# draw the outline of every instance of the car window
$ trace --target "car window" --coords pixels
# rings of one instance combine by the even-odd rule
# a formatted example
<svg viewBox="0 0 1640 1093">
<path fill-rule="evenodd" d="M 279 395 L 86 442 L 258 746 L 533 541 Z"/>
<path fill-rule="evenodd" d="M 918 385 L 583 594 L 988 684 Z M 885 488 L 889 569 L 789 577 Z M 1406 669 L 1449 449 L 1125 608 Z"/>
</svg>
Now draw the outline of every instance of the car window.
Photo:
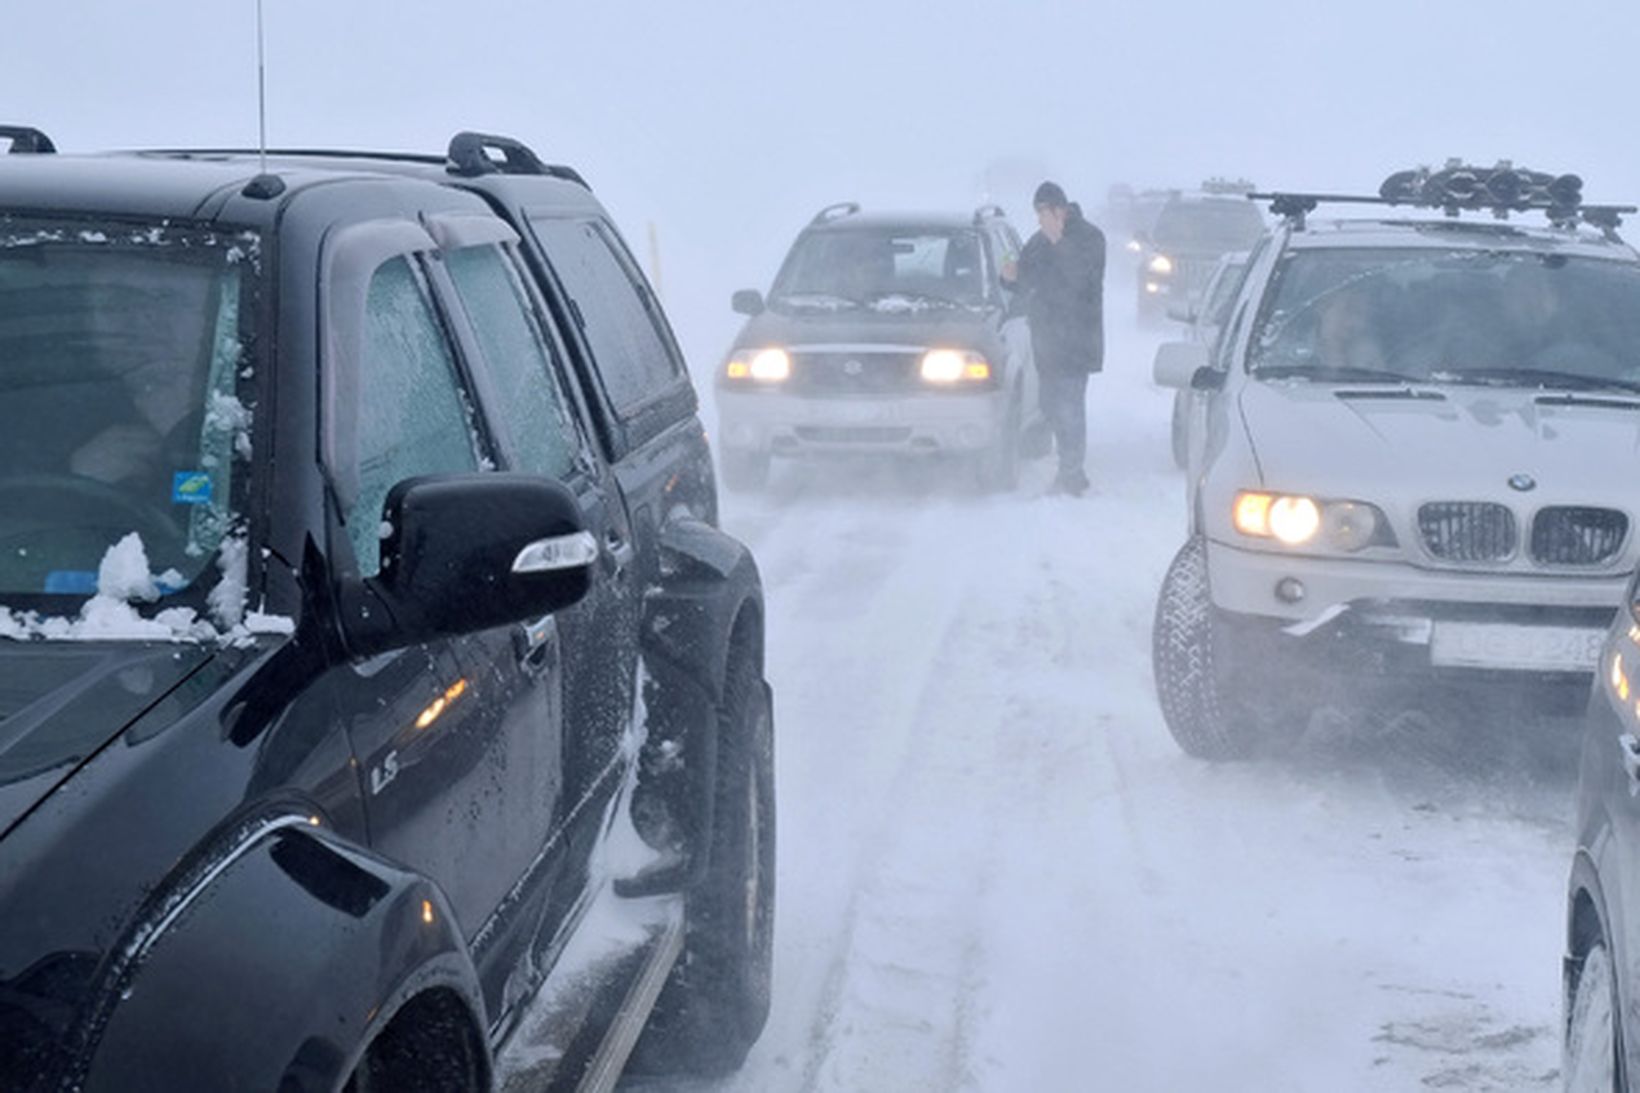
<svg viewBox="0 0 1640 1093">
<path fill-rule="evenodd" d="M 1337 248 L 1294 251 L 1278 268 L 1266 314 L 1254 336 L 1249 362 L 1254 369 L 1324 377 L 1342 369 L 1381 372 L 1435 382 L 1500 381 L 1527 375 L 1634 387 L 1640 378 L 1640 268 L 1629 262 L 1492 250 L 1426 247 L 1402 249 Z"/>
<path fill-rule="evenodd" d="M 806 308 L 868 307 L 887 312 L 970 305 L 983 301 L 984 285 L 978 232 L 971 230 L 893 230 L 885 227 L 806 232 L 794 245 L 771 290 L 771 300 L 781 307 Z"/>
<path fill-rule="evenodd" d="M 498 411 L 510 434 L 520 470 L 562 479 L 575 467 L 581 444 L 548 345 L 511 261 L 497 245 L 462 248 L 447 254 L 446 265 L 469 317 L 499 397 Z"/>
<path fill-rule="evenodd" d="M 1153 233 L 1154 244 L 1159 248 L 1207 252 L 1223 252 L 1246 249 L 1252 246 L 1264 230 L 1263 217 L 1251 202 L 1236 200 L 1214 200 L 1210 201 L 1179 201 L 1168 204 L 1157 219 Z"/>
<path fill-rule="evenodd" d="M 357 493 L 345 521 L 362 576 L 378 573 L 383 502 L 391 488 L 404 479 L 420 475 L 476 471 L 480 465 L 471 407 L 459 383 L 453 351 L 419 274 L 404 257 L 383 264 L 373 276 L 368 291 L 358 395 Z"/>
<path fill-rule="evenodd" d="M 0 594 L 84 595 L 95 591 L 100 560 L 109 546 L 137 531 L 156 572 L 171 571 L 166 591 L 178 591 L 204 572 L 237 518 L 229 506 L 235 479 L 249 457 L 250 409 L 237 399 L 238 373 L 252 362 L 246 357 L 253 309 L 242 304 L 254 280 L 255 239 L 155 225 L 100 224 L 94 229 L 45 221 L 0 223 L 0 486 L 7 500 L 0 510 Z"/>
<path fill-rule="evenodd" d="M 658 326 L 631 273 L 605 233 L 591 221 L 537 218 L 530 222 L 553 268 L 578 313 L 590 349 L 613 406 L 623 416 L 675 387 L 682 376 L 667 339 Z"/>
</svg>

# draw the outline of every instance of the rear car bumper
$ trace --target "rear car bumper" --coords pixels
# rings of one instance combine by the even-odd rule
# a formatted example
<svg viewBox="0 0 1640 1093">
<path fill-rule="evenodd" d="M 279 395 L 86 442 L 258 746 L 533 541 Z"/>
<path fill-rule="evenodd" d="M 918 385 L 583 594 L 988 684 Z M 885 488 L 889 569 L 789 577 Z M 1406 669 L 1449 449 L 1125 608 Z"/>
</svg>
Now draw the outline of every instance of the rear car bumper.
<svg viewBox="0 0 1640 1093">
<path fill-rule="evenodd" d="M 739 392 L 718 391 L 719 445 L 723 450 L 803 457 L 839 454 L 937 455 L 943 453 L 971 453 L 989 448 L 999 436 L 1005 408 L 1004 391 L 948 392 L 895 396 L 802 396 L 773 391 Z"/>
<path fill-rule="evenodd" d="M 1215 608 L 1287 654 L 1315 658 L 1318 665 L 1363 678 L 1437 674 L 1454 678 L 1511 677 L 1562 681 L 1584 690 L 1627 582 L 1626 576 L 1523 576 L 1434 571 L 1403 563 L 1297 557 L 1239 549 L 1212 541 L 1208 548 L 1210 586 Z"/>
</svg>

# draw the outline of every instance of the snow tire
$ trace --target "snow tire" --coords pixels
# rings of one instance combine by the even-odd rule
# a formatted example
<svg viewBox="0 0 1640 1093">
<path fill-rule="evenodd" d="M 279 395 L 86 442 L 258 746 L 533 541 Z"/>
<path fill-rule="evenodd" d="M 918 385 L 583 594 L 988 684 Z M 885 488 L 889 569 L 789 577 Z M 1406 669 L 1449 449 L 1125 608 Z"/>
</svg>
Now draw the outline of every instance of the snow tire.
<svg viewBox="0 0 1640 1093">
<path fill-rule="evenodd" d="M 995 445 L 977 456 L 977 477 L 980 488 L 988 492 L 1009 492 L 1018 485 L 1021 457 L 1021 414 L 1019 404 L 1016 398 L 1011 402 L 999 436 Z"/>
<path fill-rule="evenodd" d="M 1180 748 L 1194 757 L 1217 761 L 1247 758 L 1256 752 L 1262 736 L 1259 716 L 1234 694 L 1233 682 L 1227 679 L 1225 634 L 1210 597 L 1205 541 L 1199 536 L 1189 539 L 1175 557 L 1162 583 L 1152 635 L 1153 673 L 1164 721 Z"/>
<path fill-rule="evenodd" d="M 775 822 L 772 705 L 754 659 L 737 645 L 727 680 L 719 730 L 718 770 L 707 874 L 698 888 L 687 893 L 684 948 L 635 1051 L 633 1070 L 651 1074 L 720 1076 L 737 1070 L 763 1029 L 771 1004 L 775 858 Z"/>
<path fill-rule="evenodd" d="M 1565 1076 L 1565 1093 L 1616 1093 L 1620 1090 L 1619 1049 L 1621 1038 L 1617 1023 L 1616 983 L 1609 951 L 1603 939 L 1597 938 L 1584 955 L 1576 987 L 1568 1008 L 1562 1072 Z"/>
</svg>

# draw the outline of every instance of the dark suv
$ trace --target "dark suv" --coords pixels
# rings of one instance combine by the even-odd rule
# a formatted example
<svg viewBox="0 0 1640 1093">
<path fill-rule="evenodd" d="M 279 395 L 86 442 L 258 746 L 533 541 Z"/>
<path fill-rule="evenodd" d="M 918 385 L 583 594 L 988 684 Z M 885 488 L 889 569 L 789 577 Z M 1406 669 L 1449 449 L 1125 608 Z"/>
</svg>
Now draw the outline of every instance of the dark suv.
<svg viewBox="0 0 1640 1093">
<path fill-rule="evenodd" d="M 794 242 L 766 299 L 753 289 L 735 293 L 733 307 L 749 317 L 716 378 L 722 469 L 730 489 L 756 489 L 766 481 L 772 459 L 840 455 L 947 457 L 966 460 L 988 488 L 1009 489 L 1017 479 L 1023 439 L 1038 434 L 1036 382 L 1026 325 L 999 278 L 1003 261 L 1019 252 L 1019 238 L 998 207 L 988 205 L 971 216 L 866 214 L 849 202 L 822 210 Z"/>
<path fill-rule="evenodd" d="M 659 308 L 598 202 L 573 170 L 546 166 L 519 143 L 461 133 L 443 158 L 314 153 L 165 152 L 99 157 L 57 156 L 34 130 L 5 129 L 17 153 L 0 160 L 0 923 L 0 1089 L 483 1089 L 498 1081 L 494 1056 L 527 1014 L 537 1068 L 510 1077 L 543 1086 L 618 1072 L 630 1049 L 651 1070 L 713 1072 L 738 1066 L 767 1016 L 773 891 L 772 723 L 758 574 L 748 550 L 716 528 L 714 482 L 693 393 Z M 645 941 L 570 983 L 554 979 L 554 964 L 600 900 L 636 896 L 657 913 Z M 645 855 L 607 853 L 611 832 L 640 837 Z"/>
<path fill-rule="evenodd" d="M 1252 188 L 1249 183 L 1208 180 L 1201 192 L 1175 194 L 1164 204 L 1141 241 L 1136 289 L 1138 314 L 1146 320 L 1166 314 L 1170 308 L 1187 309 L 1195 304 L 1224 254 L 1250 250 L 1267 228 L 1262 212 L 1245 197 Z"/>
</svg>

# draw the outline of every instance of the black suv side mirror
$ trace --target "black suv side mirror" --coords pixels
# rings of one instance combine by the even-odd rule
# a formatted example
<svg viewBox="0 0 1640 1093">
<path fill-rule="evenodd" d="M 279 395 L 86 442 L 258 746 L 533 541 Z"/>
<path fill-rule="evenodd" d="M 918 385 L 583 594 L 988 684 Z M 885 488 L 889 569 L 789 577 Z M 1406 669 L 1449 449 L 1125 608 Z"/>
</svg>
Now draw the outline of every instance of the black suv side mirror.
<svg viewBox="0 0 1640 1093">
<path fill-rule="evenodd" d="M 731 301 L 732 310 L 737 313 L 749 316 L 756 316 L 763 313 L 766 309 L 766 305 L 760 292 L 754 289 L 746 289 L 734 292 Z"/>
<path fill-rule="evenodd" d="M 412 478 L 394 485 L 385 502 L 380 574 L 342 589 L 344 637 L 350 654 L 361 659 L 437 637 L 474 632 L 547 614 L 577 603 L 589 590 L 599 546 L 584 526 L 579 506 L 571 492 L 556 481 L 524 474 L 485 473 Z"/>
</svg>

